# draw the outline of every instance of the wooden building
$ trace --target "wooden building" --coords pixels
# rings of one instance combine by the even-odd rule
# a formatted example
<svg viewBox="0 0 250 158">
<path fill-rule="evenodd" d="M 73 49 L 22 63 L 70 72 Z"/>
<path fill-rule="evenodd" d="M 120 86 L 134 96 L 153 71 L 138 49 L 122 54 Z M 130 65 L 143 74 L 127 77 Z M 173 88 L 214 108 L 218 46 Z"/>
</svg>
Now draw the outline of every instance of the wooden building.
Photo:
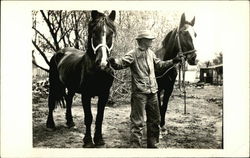
<svg viewBox="0 0 250 158">
<path fill-rule="evenodd" d="M 216 65 L 205 68 L 200 68 L 200 82 L 208 83 L 218 85 L 222 85 L 223 83 L 223 64 L 219 64 L 221 65 Z"/>
</svg>

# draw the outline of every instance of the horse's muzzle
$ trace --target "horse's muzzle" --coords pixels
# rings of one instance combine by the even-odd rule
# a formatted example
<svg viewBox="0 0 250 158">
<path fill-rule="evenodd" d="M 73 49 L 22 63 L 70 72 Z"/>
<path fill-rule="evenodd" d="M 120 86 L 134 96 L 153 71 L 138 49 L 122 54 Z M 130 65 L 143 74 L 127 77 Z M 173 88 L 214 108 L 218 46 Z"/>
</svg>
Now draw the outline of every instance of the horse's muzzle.
<svg viewBox="0 0 250 158">
<path fill-rule="evenodd" d="M 191 57 L 188 57 L 187 61 L 189 65 L 197 65 L 198 61 L 199 60 L 196 60 L 197 55 L 196 54 L 195 52 Z"/>
<path fill-rule="evenodd" d="M 102 70 L 104 70 L 106 67 L 107 69 L 108 63 L 107 61 L 102 61 L 104 62 L 99 62 L 101 63 L 97 66 Z"/>
</svg>

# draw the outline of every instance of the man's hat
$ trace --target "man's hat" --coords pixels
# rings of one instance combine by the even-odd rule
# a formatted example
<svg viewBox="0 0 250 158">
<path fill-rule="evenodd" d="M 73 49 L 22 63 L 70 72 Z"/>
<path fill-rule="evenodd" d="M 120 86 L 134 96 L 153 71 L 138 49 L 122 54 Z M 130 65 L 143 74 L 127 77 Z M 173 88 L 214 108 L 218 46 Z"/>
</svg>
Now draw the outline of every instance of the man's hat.
<svg viewBox="0 0 250 158">
<path fill-rule="evenodd" d="M 141 30 L 140 32 L 139 30 L 138 36 L 137 34 L 136 40 L 144 38 L 149 39 L 155 39 L 155 38 L 151 32 L 152 31 L 146 30 Z"/>
</svg>

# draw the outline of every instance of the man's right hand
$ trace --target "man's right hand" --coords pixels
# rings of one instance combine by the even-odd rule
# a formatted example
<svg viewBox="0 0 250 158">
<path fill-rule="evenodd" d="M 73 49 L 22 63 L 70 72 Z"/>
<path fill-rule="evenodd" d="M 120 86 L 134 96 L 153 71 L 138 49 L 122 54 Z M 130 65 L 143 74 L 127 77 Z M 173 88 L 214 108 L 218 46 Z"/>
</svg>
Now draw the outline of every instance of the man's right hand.
<svg viewBox="0 0 250 158">
<path fill-rule="evenodd" d="M 176 56 L 176 57 L 172 59 L 174 64 L 181 62 L 182 62 L 182 57 L 180 56 Z"/>
</svg>

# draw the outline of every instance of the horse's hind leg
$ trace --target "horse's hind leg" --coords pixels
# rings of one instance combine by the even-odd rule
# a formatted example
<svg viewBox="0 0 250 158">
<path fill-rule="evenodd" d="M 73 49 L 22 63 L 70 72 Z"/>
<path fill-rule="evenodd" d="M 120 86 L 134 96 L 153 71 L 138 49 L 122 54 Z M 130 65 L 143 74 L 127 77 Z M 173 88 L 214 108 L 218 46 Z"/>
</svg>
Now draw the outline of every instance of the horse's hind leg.
<svg viewBox="0 0 250 158">
<path fill-rule="evenodd" d="M 104 145 L 105 143 L 102 136 L 102 125 L 103 121 L 104 113 L 105 106 L 108 100 L 109 94 L 110 93 L 104 93 L 103 95 L 99 96 L 98 105 L 96 120 L 95 125 L 96 125 L 95 130 L 94 138 L 94 142 L 96 146 Z"/>
<path fill-rule="evenodd" d="M 72 109 L 72 103 L 73 97 L 75 93 L 70 91 L 69 91 L 65 98 L 66 100 L 66 118 L 67 122 L 66 125 L 70 128 L 76 125 L 74 123 L 73 121 L 71 107 Z"/>
<path fill-rule="evenodd" d="M 86 130 L 85 135 L 83 141 L 84 143 L 83 147 L 89 148 L 94 147 L 93 140 L 92 142 L 91 130 L 91 126 L 93 119 L 92 113 L 91 110 L 91 97 L 87 97 L 86 95 L 86 97 L 82 95 L 82 103 L 84 111 L 84 116 L 85 114 L 84 120 L 86 128 Z"/>
<path fill-rule="evenodd" d="M 48 101 L 49 112 L 46 124 L 47 128 L 51 129 L 55 129 L 55 124 L 53 118 L 53 111 L 55 108 L 55 98 L 50 92 L 49 96 Z"/>
</svg>

